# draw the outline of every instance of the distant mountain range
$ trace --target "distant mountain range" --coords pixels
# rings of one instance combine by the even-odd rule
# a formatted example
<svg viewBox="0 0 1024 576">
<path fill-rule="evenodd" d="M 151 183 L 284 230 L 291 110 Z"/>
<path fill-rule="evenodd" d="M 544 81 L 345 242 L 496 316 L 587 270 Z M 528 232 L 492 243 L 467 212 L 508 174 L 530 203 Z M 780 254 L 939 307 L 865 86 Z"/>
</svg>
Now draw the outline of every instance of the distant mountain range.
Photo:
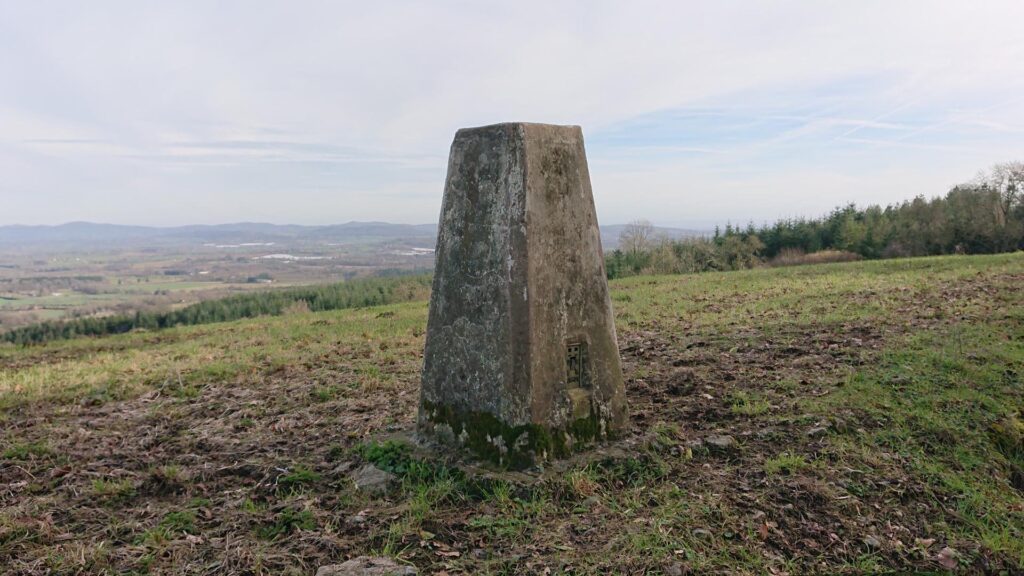
<svg viewBox="0 0 1024 576">
<path fill-rule="evenodd" d="M 24 251 L 65 249 L 82 250 L 117 248 L 168 247 L 209 243 L 317 243 L 356 244 L 404 240 L 432 246 L 437 232 L 437 224 L 423 224 L 415 225 L 380 222 L 353 222 L 324 226 L 282 225 L 263 223 L 239 223 L 212 225 L 192 225 L 172 227 L 154 227 L 75 222 L 58 225 L 14 225 L 0 226 L 0 248 Z M 615 248 L 624 225 L 610 225 L 601 227 L 602 243 L 606 249 Z M 679 238 L 705 235 L 705 231 L 658 227 L 654 233 L 672 238 Z"/>
<path fill-rule="evenodd" d="M 172 227 L 154 227 L 74 222 L 52 226 L 34 226 L 16 225 L 0 226 L 0 247 L 10 247 L 22 249 L 103 249 L 110 248 L 171 247 L 209 243 L 333 243 L 344 244 L 367 243 L 400 239 L 426 239 L 436 237 L 436 225 L 412 225 L 377 222 L 351 222 L 343 224 L 322 226 L 282 225 L 262 223 L 239 223 L 212 225 L 191 225 Z"/>
</svg>

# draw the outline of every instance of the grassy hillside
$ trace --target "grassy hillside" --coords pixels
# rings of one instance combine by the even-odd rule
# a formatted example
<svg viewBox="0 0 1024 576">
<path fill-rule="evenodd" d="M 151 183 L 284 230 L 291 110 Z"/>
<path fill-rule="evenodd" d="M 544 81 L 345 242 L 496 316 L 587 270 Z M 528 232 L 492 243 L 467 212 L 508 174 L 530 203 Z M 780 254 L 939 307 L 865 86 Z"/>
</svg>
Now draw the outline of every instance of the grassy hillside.
<svg viewBox="0 0 1024 576">
<path fill-rule="evenodd" d="M 619 444 L 527 474 L 488 472 L 401 445 L 414 420 L 427 304 L 415 302 L 368 309 L 296 314 L 19 348 L 0 345 L 0 565 L 9 573 L 312 574 L 318 565 L 365 553 L 391 554 L 430 573 L 502 574 L 717 573 L 863 573 L 889 569 L 1020 572 L 1024 566 L 1024 254 L 881 261 L 669 277 L 639 277 L 612 283 L 633 433 Z M 402 483 L 385 497 L 371 497 L 354 489 L 348 473 L 367 460 L 398 473 Z"/>
<path fill-rule="evenodd" d="M 278 315 L 299 310 L 322 311 L 382 305 L 424 299 L 429 292 L 431 277 L 426 275 L 383 278 L 368 278 L 338 283 L 257 291 L 197 303 L 169 311 L 137 311 L 133 314 L 81 318 L 73 320 L 35 324 L 0 334 L 0 340 L 16 344 L 39 344 L 52 341 L 71 339 L 77 336 L 101 336 L 124 333 L 139 329 L 155 330 L 178 326 L 216 323 L 268 315 Z"/>
</svg>

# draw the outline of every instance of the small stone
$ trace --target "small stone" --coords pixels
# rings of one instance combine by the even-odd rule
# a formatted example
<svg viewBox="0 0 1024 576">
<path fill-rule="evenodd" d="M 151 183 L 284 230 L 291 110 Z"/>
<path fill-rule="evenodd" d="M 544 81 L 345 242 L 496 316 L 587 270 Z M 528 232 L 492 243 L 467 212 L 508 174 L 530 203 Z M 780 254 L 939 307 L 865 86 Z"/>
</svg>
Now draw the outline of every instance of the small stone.
<svg viewBox="0 0 1024 576">
<path fill-rule="evenodd" d="M 928 548 L 935 543 L 936 539 L 934 538 L 915 538 L 915 545 L 924 549 Z"/>
<path fill-rule="evenodd" d="M 696 528 L 692 530 L 692 535 L 698 538 L 706 538 L 708 539 L 712 537 L 712 532 L 706 529 L 700 528 Z"/>
<path fill-rule="evenodd" d="M 352 468 L 354 464 L 350 461 L 345 461 L 338 464 L 330 473 L 334 475 L 341 476 L 348 473 Z"/>
<path fill-rule="evenodd" d="M 696 371 L 690 367 L 679 367 L 674 370 L 672 374 L 672 380 L 681 383 L 693 382 L 696 378 Z"/>
<path fill-rule="evenodd" d="M 880 541 L 874 536 L 868 535 L 862 541 L 866 547 L 873 549 L 879 549 L 882 545 Z"/>
<path fill-rule="evenodd" d="M 322 566 L 317 569 L 316 576 L 413 576 L 418 573 L 415 567 L 399 564 L 390 558 L 378 557 L 367 557 L 363 556 L 340 564 Z"/>
<path fill-rule="evenodd" d="M 358 490 L 374 496 L 381 496 L 386 494 L 396 479 L 395 475 L 380 469 L 372 464 L 367 464 L 362 467 L 352 474 L 352 480 Z"/>
<path fill-rule="evenodd" d="M 713 434 L 708 436 L 704 440 L 704 442 L 713 448 L 720 450 L 730 450 L 735 448 L 737 444 L 736 440 L 731 435 L 723 435 Z"/>
<path fill-rule="evenodd" d="M 825 435 L 829 429 L 827 427 L 819 426 L 810 429 L 806 432 L 807 436 L 814 438 L 815 437 L 819 437 Z"/>
<path fill-rule="evenodd" d="M 958 562 L 957 557 L 958 555 L 956 550 L 950 547 L 945 547 L 937 554 L 936 559 L 940 565 L 948 570 L 953 570 L 957 568 Z"/>
<path fill-rule="evenodd" d="M 666 576 L 683 576 L 684 572 L 683 567 L 681 563 L 676 562 L 667 566 L 664 571 Z"/>
<path fill-rule="evenodd" d="M 84 397 L 80 401 L 80 405 L 84 407 L 97 406 L 101 404 L 103 400 L 99 397 L 94 395 Z"/>
<path fill-rule="evenodd" d="M 352 526 L 359 526 L 365 523 L 367 519 L 365 512 L 359 512 L 360 513 L 347 517 L 345 520 L 345 524 Z"/>
</svg>

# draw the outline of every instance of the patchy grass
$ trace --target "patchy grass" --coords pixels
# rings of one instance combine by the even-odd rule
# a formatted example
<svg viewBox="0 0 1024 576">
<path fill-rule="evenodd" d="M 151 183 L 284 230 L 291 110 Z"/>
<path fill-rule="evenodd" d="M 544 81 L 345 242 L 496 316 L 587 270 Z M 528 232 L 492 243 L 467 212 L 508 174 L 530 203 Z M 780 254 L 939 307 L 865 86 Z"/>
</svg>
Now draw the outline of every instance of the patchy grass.
<svg viewBox="0 0 1024 576">
<path fill-rule="evenodd" d="M 308 510 L 299 510 L 289 507 L 276 514 L 271 522 L 261 525 L 256 528 L 256 534 L 260 539 L 267 540 L 272 540 L 291 533 L 297 530 L 312 530 L 316 528 L 316 521 L 314 515 Z"/>
<path fill-rule="evenodd" d="M 777 456 L 766 459 L 764 465 L 765 472 L 770 475 L 779 474 L 792 474 L 800 471 L 807 467 L 809 464 L 803 455 L 786 453 L 782 453 Z"/>
<path fill-rule="evenodd" d="M 30 443 L 15 442 L 3 449 L 2 456 L 4 459 L 15 460 L 26 460 L 46 457 L 52 453 L 51 449 L 46 441 L 38 441 Z"/>
<path fill-rule="evenodd" d="M 317 482 L 321 479 L 321 475 L 300 465 L 296 467 L 291 471 L 278 478 L 278 486 L 283 490 L 288 491 L 299 490 Z"/>
<path fill-rule="evenodd" d="M 491 470 L 386 437 L 407 435 L 415 419 L 426 307 L 424 303 L 269 318 L 0 350 L 0 565 L 13 574 L 75 573 L 180 574 L 216 566 L 225 573 L 310 574 L 320 565 L 371 552 L 392 555 L 429 573 L 517 574 L 694 573 L 848 573 L 940 571 L 1012 573 L 1024 570 L 1024 289 L 1024 256 L 1020 254 L 865 262 L 615 281 L 612 287 L 633 428 L 624 440 L 577 458 L 520 474 Z M 397 476 L 395 488 L 377 499 L 357 491 L 348 475 L 367 461 Z M 711 435 L 735 439 L 735 448 L 707 450 Z"/>
<path fill-rule="evenodd" d="M 769 411 L 771 407 L 768 400 L 756 394 L 746 391 L 741 390 L 733 394 L 730 409 L 735 414 L 745 416 L 757 416 L 765 413 Z"/>
<path fill-rule="evenodd" d="M 117 480 L 103 479 L 97 479 L 92 481 L 92 494 L 96 499 L 110 503 L 124 502 L 133 497 L 135 492 L 133 484 L 130 480 L 126 479 Z"/>
<path fill-rule="evenodd" d="M 1017 418 L 1024 406 L 1020 372 L 1024 365 L 1024 348 L 1020 321 L 1007 321 L 1008 310 L 986 323 L 963 323 L 914 334 L 902 339 L 901 346 L 885 349 L 873 369 L 858 372 L 848 385 L 826 398 L 803 400 L 804 410 L 857 415 L 863 425 L 838 441 L 836 445 L 866 451 L 879 457 L 887 457 L 890 461 L 871 461 L 873 471 L 880 475 L 895 471 L 894 462 L 922 483 L 919 488 L 937 496 L 954 518 L 948 529 L 959 539 L 976 543 L 973 553 L 997 553 L 1012 559 L 1015 566 L 1024 566 L 1024 509 L 1020 481 L 1020 435 Z"/>
</svg>

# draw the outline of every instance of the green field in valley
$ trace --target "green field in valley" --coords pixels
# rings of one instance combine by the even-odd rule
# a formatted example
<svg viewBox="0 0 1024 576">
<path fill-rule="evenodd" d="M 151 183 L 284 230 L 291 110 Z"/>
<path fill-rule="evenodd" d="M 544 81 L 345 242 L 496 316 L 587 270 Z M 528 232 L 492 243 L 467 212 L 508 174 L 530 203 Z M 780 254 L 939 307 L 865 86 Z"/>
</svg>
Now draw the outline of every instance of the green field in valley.
<svg viewBox="0 0 1024 576">
<path fill-rule="evenodd" d="M 407 444 L 415 418 L 427 307 L 425 302 L 263 318 L 22 347 L 0 344 L 0 565 L 10 574 L 313 574 L 318 566 L 365 554 L 390 555 L 429 574 L 782 574 L 911 571 L 1021 573 L 1024 563 L 1024 253 L 1006 255 L 933 257 L 617 280 L 611 286 L 631 414 L 631 434 L 576 458 L 520 473 L 491 470 Z M 375 496 L 355 489 L 350 474 L 368 461 L 398 476 L 391 491 Z"/>
</svg>

